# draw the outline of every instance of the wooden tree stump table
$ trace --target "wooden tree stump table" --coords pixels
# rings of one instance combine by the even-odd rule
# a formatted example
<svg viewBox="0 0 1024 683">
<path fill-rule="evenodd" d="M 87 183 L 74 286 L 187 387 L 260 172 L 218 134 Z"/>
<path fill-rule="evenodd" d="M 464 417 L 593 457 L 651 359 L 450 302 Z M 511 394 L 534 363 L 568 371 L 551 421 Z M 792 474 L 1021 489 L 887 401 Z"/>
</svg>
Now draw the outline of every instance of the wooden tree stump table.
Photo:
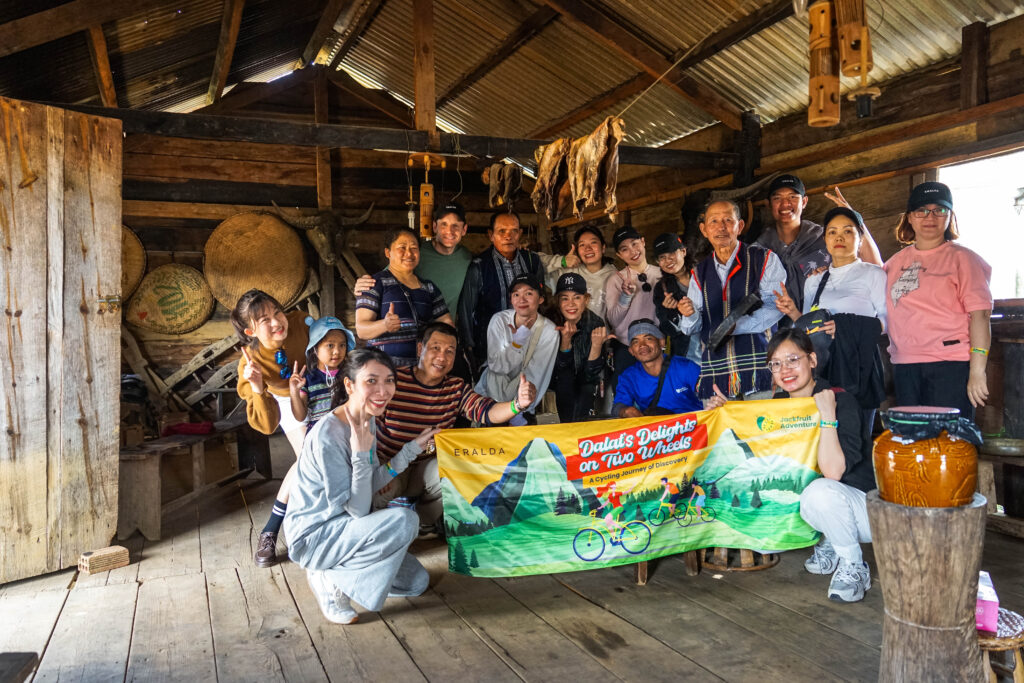
<svg viewBox="0 0 1024 683">
<path fill-rule="evenodd" d="M 879 681 L 896 683 L 951 681 L 971 682 L 984 680 L 982 658 L 975 627 L 975 607 L 985 525 L 985 497 L 976 494 L 970 505 L 946 508 L 909 507 L 881 500 L 876 490 L 867 495 L 867 507 L 885 608 Z"/>
</svg>

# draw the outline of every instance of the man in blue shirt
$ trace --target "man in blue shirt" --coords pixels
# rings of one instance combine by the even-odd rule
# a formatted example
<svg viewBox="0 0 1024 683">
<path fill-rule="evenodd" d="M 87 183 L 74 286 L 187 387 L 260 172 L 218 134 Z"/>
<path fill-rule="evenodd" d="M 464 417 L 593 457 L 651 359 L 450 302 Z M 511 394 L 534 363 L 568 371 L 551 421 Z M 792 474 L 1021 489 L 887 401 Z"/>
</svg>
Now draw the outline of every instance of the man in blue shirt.
<svg viewBox="0 0 1024 683">
<path fill-rule="evenodd" d="M 626 369 L 619 377 L 615 391 L 615 403 L 612 409 L 612 414 L 622 418 L 648 415 L 685 413 L 702 410 L 703 406 L 696 394 L 695 389 L 700 373 L 700 366 L 682 356 L 667 357 L 663 352 L 664 336 L 657 323 L 647 318 L 641 318 L 632 322 L 628 329 L 630 344 L 628 349 L 637 362 Z"/>
</svg>

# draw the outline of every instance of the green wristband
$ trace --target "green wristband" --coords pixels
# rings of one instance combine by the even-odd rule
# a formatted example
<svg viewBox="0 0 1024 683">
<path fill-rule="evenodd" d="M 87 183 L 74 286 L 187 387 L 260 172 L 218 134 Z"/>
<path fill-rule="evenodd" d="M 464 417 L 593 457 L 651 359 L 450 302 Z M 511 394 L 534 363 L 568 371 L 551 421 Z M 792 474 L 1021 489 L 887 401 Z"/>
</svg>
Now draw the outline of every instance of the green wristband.
<svg viewBox="0 0 1024 683">
<path fill-rule="evenodd" d="M 834 420 L 830 421 L 822 420 L 820 422 L 820 427 L 825 428 L 829 428 L 838 429 L 838 420 Z"/>
</svg>

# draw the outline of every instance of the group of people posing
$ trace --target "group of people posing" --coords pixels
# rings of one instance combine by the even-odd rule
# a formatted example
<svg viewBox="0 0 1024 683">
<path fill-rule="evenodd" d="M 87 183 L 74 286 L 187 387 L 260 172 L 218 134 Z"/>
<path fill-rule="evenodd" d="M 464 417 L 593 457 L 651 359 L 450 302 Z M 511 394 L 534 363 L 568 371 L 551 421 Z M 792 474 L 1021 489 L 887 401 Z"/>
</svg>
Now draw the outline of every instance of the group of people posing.
<svg viewBox="0 0 1024 683">
<path fill-rule="evenodd" d="M 492 245 L 474 258 L 461 242 L 467 231 L 465 212 L 455 203 L 438 210 L 429 242 L 403 227 L 386 236 L 387 269 L 356 282 L 355 335 L 331 315 L 315 320 L 283 311 L 278 301 L 257 289 L 243 295 L 231 316 L 243 344 L 238 386 L 251 426 L 267 434 L 281 428 L 299 457 L 285 478 L 254 557 L 260 567 L 275 565 L 277 537 L 283 521 L 290 558 L 305 569 L 325 617 L 339 624 L 358 619 L 350 600 L 377 611 L 389 595 L 416 595 L 427 588 L 427 573 L 407 549 L 416 537 L 443 533 L 441 489 L 432 436 L 458 422 L 483 426 L 531 423 L 546 390 L 554 390 L 559 421 L 681 413 L 718 407 L 730 400 L 813 396 L 822 418 L 818 462 L 822 474 L 801 495 L 801 515 L 824 536 L 805 565 L 812 573 L 833 574 L 828 595 L 838 600 L 860 600 L 871 581 L 859 544 L 870 541 L 864 493 L 875 487 L 870 452 L 874 413 L 885 396 L 878 342 L 888 333 L 897 404 L 952 406 L 968 417 L 987 398 L 986 365 L 990 336 L 989 266 L 960 244 L 950 190 L 938 182 L 913 188 L 896 236 L 907 246 L 884 264 L 863 221 L 836 190 L 822 226 L 803 218 L 807 192 L 797 177 L 783 174 L 768 189 L 774 223 L 752 245 L 739 241 L 745 227 L 740 208 L 730 200 L 710 202 L 699 225 L 712 253 L 696 264 L 688 263 L 687 246 L 672 232 L 654 239 L 655 265 L 648 262 L 645 237 L 629 226 L 615 230 L 611 245 L 624 267 L 618 270 L 607 258 L 604 232 L 593 226 L 579 228 L 566 255 L 536 253 L 522 248 L 518 215 L 508 211 L 493 215 L 487 232 Z"/>
</svg>

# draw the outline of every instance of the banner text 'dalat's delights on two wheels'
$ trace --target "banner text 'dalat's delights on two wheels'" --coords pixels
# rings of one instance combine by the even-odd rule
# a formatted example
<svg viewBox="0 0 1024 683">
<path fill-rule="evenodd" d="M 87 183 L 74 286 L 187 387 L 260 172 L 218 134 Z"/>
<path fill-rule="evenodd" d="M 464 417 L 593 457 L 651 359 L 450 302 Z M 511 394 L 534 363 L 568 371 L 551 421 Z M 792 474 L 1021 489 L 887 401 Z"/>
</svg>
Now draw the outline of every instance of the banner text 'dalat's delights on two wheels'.
<svg viewBox="0 0 1024 683">
<path fill-rule="evenodd" d="M 722 546 L 763 550 L 786 550 L 813 545 L 818 535 L 799 517 L 799 494 L 819 474 L 815 468 L 820 419 L 813 398 L 730 403 L 716 410 L 681 415 L 550 425 L 442 431 L 436 438 L 442 485 L 451 571 L 474 576 L 510 576 L 570 571 L 631 563 L 704 547 Z"/>
</svg>

